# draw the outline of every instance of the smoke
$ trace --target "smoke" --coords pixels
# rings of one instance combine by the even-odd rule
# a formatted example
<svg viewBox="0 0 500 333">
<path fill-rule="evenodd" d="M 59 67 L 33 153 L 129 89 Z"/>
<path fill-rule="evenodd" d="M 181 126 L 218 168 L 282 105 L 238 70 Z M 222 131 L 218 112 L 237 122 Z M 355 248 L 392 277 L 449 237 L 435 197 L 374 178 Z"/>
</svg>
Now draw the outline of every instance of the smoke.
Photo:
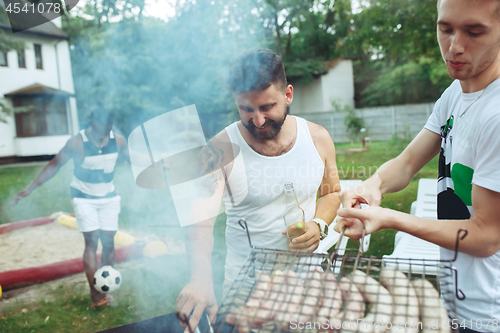
<svg viewBox="0 0 500 333">
<path fill-rule="evenodd" d="M 102 106 L 115 112 L 115 131 L 128 138 L 134 129 L 144 126 L 149 121 L 179 108 L 195 105 L 200 121 L 201 137 L 197 137 L 198 147 L 238 117 L 231 93 L 225 88 L 224 81 L 230 59 L 248 48 L 267 46 L 261 23 L 251 14 L 251 3 L 201 0 L 191 3 L 187 2 L 177 8 L 176 15 L 167 22 L 151 17 L 131 17 L 97 25 L 86 15 L 75 16 L 63 21 L 70 36 L 70 51 L 79 120 L 82 128 L 87 126 L 89 113 Z M 138 187 L 130 163 L 118 163 L 114 183 L 118 194 L 122 197 L 119 227 L 144 242 L 159 239 L 169 244 L 184 240 L 186 230 L 182 226 L 169 186 L 147 189 Z M 174 254 L 170 247 L 170 253 L 156 259 L 144 258 L 135 261 L 136 268 L 123 272 L 123 288 L 133 288 L 141 319 L 161 314 L 151 304 L 151 299 L 162 300 L 172 312 L 178 292 L 189 280 L 189 262 L 185 254 Z M 5 170 L 15 175 L 15 188 L 2 201 L 2 215 L 13 217 L 10 221 L 47 215 L 60 210 L 71 212 L 69 185 L 71 181 L 73 165 L 69 162 L 56 176 L 12 208 L 11 203 L 17 192 L 34 181 L 42 166 L 27 173 L 17 170 Z M 216 295 L 220 296 L 223 279 L 225 216 L 220 214 L 214 231 L 215 243 L 212 259 Z M 65 119 L 52 118 L 49 125 L 56 130 Z M 194 130 L 181 128 L 178 134 L 184 137 Z M 169 135 L 179 123 L 174 123 L 172 128 L 159 128 Z M 175 140 L 161 143 L 175 150 Z M 117 296 L 128 289 L 117 290 Z M 69 15 L 76 15 L 75 9 Z"/>
<path fill-rule="evenodd" d="M 116 123 L 127 134 L 142 123 L 166 112 L 188 105 L 196 104 L 207 137 L 211 137 L 231 121 L 235 119 L 234 105 L 231 94 L 224 88 L 224 78 L 230 59 L 242 51 L 251 47 L 260 46 L 263 36 L 258 34 L 258 27 L 246 27 L 240 20 L 245 14 L 241 4 L 236 7 L 221 2 L 207 1 L 197 1 L 196 4 L 185 3 L 178 11 L 177 16 L 167 22 L 154 18 L 143 17 L 139 20 L 128 19 L 94 28 L 75 39 L 71 53 L 77 94 L 79 111 L 81 118 L 101 104 L 121 115 Z"/>
<path fill-rule="evenodd" d="M 177 8 L 176 15 L 167 22 L 154 18 L 126 19 L 93 27 L 79 34 L 72 41 L 71 54 L 79 114 L 82 124 L 86 123 L 87 116 L 94 108 L 105 107 L 115 112 L 115 126 L 128 136 L 133 165 L 120 166 L 123 172 L 116 174 L 115 184 L 118 194 L 122 196 L 121 227 L 141 235 L 146 239 L 185 240 L 186 229 L 181 227 L 189 216 L 185 213 L 189 205 L 179 206 L 177 197 L 191 193 L 181 184 L 177 184 L 175 196 L 171 192 L 173 187 L 165 186 L 173 181 L 163 171 L 163 166 L 157 169 L 149 188 L 141 188 L 135 184 L 141 173 L 151 165 L 147 152 L 148 147 L 156 162 L 188 149 L 203 146 L 207 140 L 237 118 L 236 108 L 231 93 L 226 89 L 224 81 L 230 59 L 246 49 L 263 46 L 265 38 L 259 24 L 250 13 L 250 4 L 236 2 L 206 1 L 187 2 Z M 145 293 L 136 293 L 138 307 L 149 310 L 152 298 L 165 295 L 165 302 L 173 302 L 180 290 L 189 280 L 189 262 L 186 255 L 167 255 L 153 260 L 145 258 L 127 283 L 138 290 L 147 289 Z M 225 256 L 224 232 L 225 228 L 225 215 L 220 215 L 214 230 L 215 244 L 212 258 L 216 293 L 220 296 Z M 172 119 L 173 110 L 194 105 L 202 127 L 195 130 L 189 126 L 182 128 L 186 118 Z M 182 146 L 191 135 L 195 143 L 191 148 Z M 144 133 L 152 134 L 147 143 L 139 137 Z M 196 165 L 186 160 L 185 171 Z M 145 312 L 142 318 L 151 316 L 150 312 Z M 186 274 L 171 274 L 172 270 Z M 220 207 L 213 207 L 216 212 Z"/>
</svg>

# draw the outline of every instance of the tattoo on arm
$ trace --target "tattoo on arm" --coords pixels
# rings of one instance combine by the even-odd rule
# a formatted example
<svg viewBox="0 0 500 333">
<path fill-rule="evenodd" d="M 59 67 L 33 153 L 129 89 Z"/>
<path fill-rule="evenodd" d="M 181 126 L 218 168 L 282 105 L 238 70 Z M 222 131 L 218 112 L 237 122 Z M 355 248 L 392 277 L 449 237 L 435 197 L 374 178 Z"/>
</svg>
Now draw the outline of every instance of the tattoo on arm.
<svg viewBox="0 0 500 333">
<path fill-rule="evenodd" d="M 223 173 L 225 172 L 223 163 L 224 157 L 224 153 L 222 149 L 209 142 L 206 147 L 203 148 L 200 154 L 198 173 L 197 187 L 201 190 L 200 197 L 205 198 L 213 196 L 216 190 L 224 181 Z M 202 177 L 208 174 L 212 174 L 208 177 Z M 215 172 L 219 170 L 222 172 Z"/>
</svg>

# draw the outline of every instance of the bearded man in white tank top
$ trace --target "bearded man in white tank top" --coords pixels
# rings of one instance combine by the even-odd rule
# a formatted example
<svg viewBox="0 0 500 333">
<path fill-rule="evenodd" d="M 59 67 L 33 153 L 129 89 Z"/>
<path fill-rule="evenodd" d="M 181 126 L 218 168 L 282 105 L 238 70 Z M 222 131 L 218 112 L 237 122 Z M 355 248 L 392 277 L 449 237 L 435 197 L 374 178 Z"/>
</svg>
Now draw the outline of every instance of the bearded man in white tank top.
<svg viewBox="0 0 500 333">
<path fill-rule="evenodd" d="M 226 233 L 227 255 L 225 269 L 224 294 L 237 275 L 250 251 L 246 232 L 238 224 L 239 219 L 245 218 L 254 246 L 279 249 L 313 252 L 317 248 L 327 226 L 333 221 L 340 203 L 339 198 L 340 187 L 336 165 L 334 144 L 328 132 L 321 126 L 288 114 L 288 108 L 293 98 L 293 87 L 287 84 L 282 58 L 269 49 L 252 49 L 240 55 L 231 62 L 228 83 L 239 111 L 240 119 L 215 136 L 203 151 L 200 174 L 206 175 L 215 170 L 223 170 L 217 177 L 217 173 L 204 184 L 207 198 L 223 200 L 226 208 L 227 221 Z M 216 319 L 217 304 L 213 288 L 211 261 L 213 242 L 213 228 L 216 216 L 197 224 L 190 234 L 191 281 L 178 296 L 176 312 L 180 318 L 189 318 L 190 329 L 195 330 L 204 310 L 208 314 L 213 325 Z M 283 213 L 286 208 L 284 186 L 288 181 L 293 183 L 299 204 L 305 213 L 306 230 L 290 244 L 283 220 Z M 291 226 L 287 232 L 297 232 L 296 226 Z M 197 205 L 198 216 L 201 205 Z"/>
</svg>

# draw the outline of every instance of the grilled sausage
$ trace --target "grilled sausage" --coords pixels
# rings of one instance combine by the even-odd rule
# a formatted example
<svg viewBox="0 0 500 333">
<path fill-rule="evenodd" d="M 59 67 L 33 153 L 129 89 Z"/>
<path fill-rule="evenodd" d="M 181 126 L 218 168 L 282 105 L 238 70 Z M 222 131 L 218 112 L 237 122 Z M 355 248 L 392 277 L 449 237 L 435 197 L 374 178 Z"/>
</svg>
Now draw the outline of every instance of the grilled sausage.
<svg viewBox="0 0 500 333">
<path fill-rule="evenodd" d="M 276 311 L 275 319 L 278 326 L 285 330 L 289 328 L 289 324 L 291 320 L 296 319 L 301 308 L 302 295 L 304 290 L 304 286 L 301 278 L 294 272 L 289 270 L 284 272 L 286 279 L 287 291 L 283 306 L 280 310 Z"/>
<path fill-rule="evenodd" d="M 256 316 L 251 325 L 251 327 L 260 327 L 262 324 L 271 320 L 274 318 L 275 309 L 279 309 L 281 305 L 279 301 L 279 297 L 280 295 L 284 296 L 286 289 L 286 282 L 284 273 L 281 271 L 276 271 L 273 275 L 271 283 L 271 287 L 264 296 L 260 303 L 260 307 L 257 312 Z"/>
<path fill-rule="evenodd" d="M 342 305 L 342 294 L 338 284 L 333 273 L 329 272 L 323 275 L 323 304 L 321 308 L 318 313 L 317 320 L 323 328 L 323 323 L 330 323 L 333 318 L 337 318 L 341 309 Z"/>
<path fill-rule="evenodd" d="M 322 283 L 321 283 L 323 272 L 317 270 L 307 272 L 305 284 L 306 292 L 303 304 L 300 310 L 299 315 L 297 319 L 298 322 L 305 323 L 311 321 L 313 317 L 316 312 L 322 305 Z"/>
<path fill-rule="evenodd" d="M 421 321 L 423 325 L 422 333 L 434 333 L 438 332 L 443 333 L 445 332 L 450 333 L 449 321 L 446 308 L 437 291 L 430 282 L 424 279 L 418 279 L 411 283 L 417 295 L 420 311 Z"/>
<path fill-rule="evenodd" d="M 381 333 L 386 331 L 387 327 L 384 323 L 391 322 L 392 316 L 393 300 L 391 295 L 387 289 L 386 289 L 373 278 L 358 270 L 352 273 L 350 277 L 353 282 L 358 288 L 366 300 L 371 306 L 371 310 L 360 324 L 354 329 L 349 325 L 343 326 L 341 332 Z"/>
<path fill-rule="evenodd" d="M 233 325 L 239 324 L 239 333 L 245 333 L 250 331 L 250 322 L 254 320 L 262 302 L 270 291 L 272 279 L 269 275 L 262 273 L 256 286 L 246 305 L 239 308 L 234 312 L 230 314 L 226 317 L 226 323 Z"/>
<path fill-rule="evenodd" d="M 338 318 L 344 320 L 351 321 L 355 321 L 364 317 L 365 309 L 365 304 L 364 299 L 360 291 L 356 285 L 347 277 L 343 277 L 340 281 L 340 289 L 342 293 L 342 299 L 344 300 L 345 308 L 343 312 L 339 314 Z"/>
<path fill-rule="evenodd" d="M 406 275 L 399 271 L 389 268 L 384 268 L 381 273 L 380 278 L 381 283 L 388 289 L 393 298 L 393 312 L 392 327 L 391 331 L 395 333 L 418 333 L 419 317 L 418 299 L 414 289 L 410 284 L 410 282 Z"/>
</svg>

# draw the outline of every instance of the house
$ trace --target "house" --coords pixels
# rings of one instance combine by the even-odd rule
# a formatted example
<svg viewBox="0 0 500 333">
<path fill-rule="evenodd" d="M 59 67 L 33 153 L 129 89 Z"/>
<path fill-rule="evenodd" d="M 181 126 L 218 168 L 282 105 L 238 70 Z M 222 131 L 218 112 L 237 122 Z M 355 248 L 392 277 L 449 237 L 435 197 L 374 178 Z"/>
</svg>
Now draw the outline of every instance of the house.
<svg viewBox="0 0 500 333">
<path fill-rule="evenodd" d="M 22 113 L 16 113 L 7 119 L 7 123 L 0 123 L 0 158 L 11 157 L 22 157 L 48 155 L 56 154 L 71 136 L 77 133 L 79 129 L 68 42 L 68 37 L 61 29 L 60 18 L 21 32 L 13 33 L 9 24 L 0 22 L 0 28 L 13 38 L 24 43 L 25 50 L 21 52 L 11 51 L 7 53 L 0 52 L 0 98 L 4 98 L 13 106 L 32 106 L 33 111 Z"/>
<path fill-rule="evenodd" d="M 346 105 L 354 109 L 354 78 L 353 73 L 352 60 L 348 59 L 340 59 L 326 62 L 325 65 L 326 70 L 324 74 L 314 78 L 312 82 L 306 84 L 298 82 L 293 84 L 294 88 L 294 97 L 293 102 L 290 106 L 290 113 L 302 116 L 313 113 L 323 113 L 330 112 L 335 109 L 332 105 L 332 103 L 343 109 Z"/>
</svg>

